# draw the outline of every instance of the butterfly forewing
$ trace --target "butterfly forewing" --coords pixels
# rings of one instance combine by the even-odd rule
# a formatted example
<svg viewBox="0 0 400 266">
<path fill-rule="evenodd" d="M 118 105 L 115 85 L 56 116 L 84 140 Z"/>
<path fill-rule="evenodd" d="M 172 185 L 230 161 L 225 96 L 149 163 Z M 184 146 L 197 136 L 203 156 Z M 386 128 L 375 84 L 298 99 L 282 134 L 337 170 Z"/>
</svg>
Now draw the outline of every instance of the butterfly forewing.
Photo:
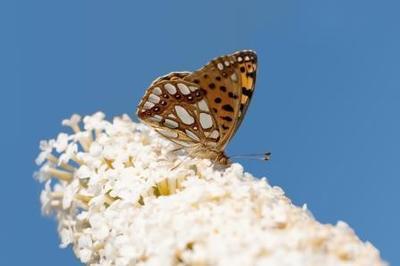
<svg viewBox="0 0 400 266">
<path fill-rule="evenodd" d="M 238 129 L 242 121 L 250 103 L 255 88 L 257 68 L 257 55 L 252 51 L 242 51 L 244 52 L 239 52 L 235 54 L 236 58 L 237 58 L 238 64 L 237 68 L 239 72 L 241 86 L 240 91 L 240 104 L 239 108 L 238 121 L 236 125 L 235 131 Z"/>
<path fill-rule="evenodd" d="M 221 135 L 221 139 L 218 146 L 223 149 L 235 133 L 243 118 L 249 104 L 254 88 L 256 75 L 257 59 L 256 54 L 251 51 L 241 51 L 231 55 L 218 57 L 199 70 L 191 74 L 184 77 L 184 79 L 200 85 L 206 92 L 206 97 L 212 112 L 217 122 Z"/>
<path fill-rule="evenodd" d="M 233 54 L 216 58 L 200 69 L 194 72 L 174 72 L 156 79 L 146 93 L 138 107 L 137 113 L 141 120 L 155 128 L 158 132 L 172 141 L 185 147 L 202 149 L 202 153 L 209 151 L 210 157 L 224 155 L 224 148 L 232 137 L 242 121 L 253 94 L 256 79 L 257 61 L 256 53 L 249 51 L 241 51 Z"/>
</svg>

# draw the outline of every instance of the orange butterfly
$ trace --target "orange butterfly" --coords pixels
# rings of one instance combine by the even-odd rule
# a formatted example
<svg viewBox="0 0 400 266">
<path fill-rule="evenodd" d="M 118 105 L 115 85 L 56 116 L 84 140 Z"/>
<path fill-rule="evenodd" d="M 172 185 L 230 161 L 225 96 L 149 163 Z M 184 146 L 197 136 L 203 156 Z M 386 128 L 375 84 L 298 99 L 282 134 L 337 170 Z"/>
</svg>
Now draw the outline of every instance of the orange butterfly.
<svg viewBox="0 0 400 266">
<path fill-rule="evenodd" d="M 156 79 L 147 90 L 138 107 L 137 114 L 140 120 L 149 125 L 166 138 L 186 149 L 191 156 L 210 159 L 225 165 L 229 163 L 228 157 L 224 154 L 224 149 L 240 125 L 248 108 L 255 86 L 257 66 L 257 56 L 255 52 L 248 50 L 244 50 L 232 54 L 216 58 L 200 69 L 194 72 L 174 72 Z M 269 153 L 265 153 L 265 159 L 268 159 Z"/>
</svg>

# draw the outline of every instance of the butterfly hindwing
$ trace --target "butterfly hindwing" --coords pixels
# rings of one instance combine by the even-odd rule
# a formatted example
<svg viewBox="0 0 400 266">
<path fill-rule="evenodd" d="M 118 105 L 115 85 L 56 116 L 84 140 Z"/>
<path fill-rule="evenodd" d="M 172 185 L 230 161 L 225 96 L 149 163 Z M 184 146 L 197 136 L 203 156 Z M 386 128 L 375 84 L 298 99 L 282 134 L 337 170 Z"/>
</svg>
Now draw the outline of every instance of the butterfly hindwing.
<svg viewBox="0 0 400 266">
<path fill-rule="evenodd" d="M 181 79 L 185 77 L 186 76 L 191 74 L 192 73 L 187 71 L 183 71 L 181 72 L 172 72 L 163 76 L 160 77 L 153 81 L 151 85 L 153 85 L 160 82 L 160 81 L 167 80 L 172 80 Z"/>
<path fill-rule="evenodd" d="M 161 79 L 150 87 L 138 107 L 138 114 L 139 118 L 154 127 L 160 134 L 181 145 L 186 147 L 205 142 L 218 143 L 220 136 L 216 122 L 210 111 L 208 104 L 204 96 L 204 91 L 199 85 L 177 78 L 175 79 Z"/>
</svg>

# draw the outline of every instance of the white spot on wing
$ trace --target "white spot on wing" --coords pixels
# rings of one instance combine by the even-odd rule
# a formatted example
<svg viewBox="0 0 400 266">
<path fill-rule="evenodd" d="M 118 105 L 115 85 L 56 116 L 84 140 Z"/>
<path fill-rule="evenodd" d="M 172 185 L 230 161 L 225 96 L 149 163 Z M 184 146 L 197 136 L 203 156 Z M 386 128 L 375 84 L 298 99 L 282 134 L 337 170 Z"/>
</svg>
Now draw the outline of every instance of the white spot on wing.
<svg viewBox="0 0 400 266">
<path fill-rule="evenodd" d="M 212 131 L 212 132 L 209 136 L 209 138 L 216 139 L 219 137 L 219 133 L 218 130 L 216 130 Z"/>
<path fill-rule="evenodd" d="M 149 101 L 153 103 L 159 103 L 160 99 L 160 97 L 154 94 L 150 94 L 148 98 Z"/>
<path fill-rule="evenodd" d="M 173 84 L 168 83 L 164 85 L 164 87 L 168 92 L 169 93 L 172 95 L 174 95 L 177 91 L 175 87 L 176 86 L 171 85 Z"/>
<path fill-rule="evenodd" d="M 177 85 L 181 93 L 184 95 L 190 94 L 190 90 L 189 89 L 186 85 L 182 83 L 178 83 Z"/>
<path fill-rule="evenodd" d="M 249 61 L 250 60 L 249 56 L 245 56 L 244 60 L 245 58 L 245 61 Z"/>
<path fill-rule="evenodd" d="M 177 138 L 178 136 L 177 132 L 173 131 L 174 130 L 160 129 L 155 130 L 160 133 L 162 135 L 168 138 Z"/>
<path fill-rule="evenodd" d="M 217 66 L 219 70 L 223 70 L 223 68 L 224 68 L 222 63 L 218 63 Z"/>
<path fill-rule="evenodd" d="M 186 109 L 179 105 L 177 105 L 175 106 L 175 110 L 177 114 L 177 115 L 182 122 L 187 125 L 190 125 L 194 123 L 194 118 L 188 113 Z"/>
<path fill-rule="evenodd" d="M 166 125 L 168 127 L 173 129 L 178 127 L 179 125 L 176 121 L 169 119 L 165 119 L 164 125 Z"/>
<path fill-rule="evenodd" d="M 198 106 L 201 111 L 209 112 L 209 109 L 207 104 L 205 100 L 204 99 L 198 102 Z"/>
<path fill-rule="evenodd" d="M 236 73 L 233 73 L 230 78 L 231 78 L 232 81 L 237 82 L 237 77 Z"/>
<path fill-rule="evenodd" d="M 227 66 L 227 67 L 231 64 L 227 61 L 224 62 L 225 66 Z"/>
<path fill-rule="evenodd" d="M 154 87 L 153 91 L 152 92 L 157 95 L 161 95 L 162 94 L 162 90 L 158 87 Z"/>
<path fill-rule="evenodd" d="M 242 62 L 243 60 L 243 58 L 239 56 L 237 59 L 238 62 Z"/>
<path fill-rule="evenodd" d="M 146 109 L 151 109 L 154 105 L 155 104 L 148 101 L 144 103 L 143 108 Z"/>
<path fill-rule="evenodd" d="M 147 119 L 154 122 L 158 122 L 158 123 L 162 121 L 162 117 L 159 115 L 155 115 Z"/>
<path fill-rule="evenodd" d="M 190 91 L 194 92 L 194 91 L 198 90 L 198 88 L 194 86 L 189 86 Z"/>
<path fill-rule="evenodd" d="M 200 141 L 199 137 L 194 133 L 191 131 L 187 129 L 186 128 L 185 132 L 188 137 L 194 140 L 199 141 Z"/>
<path fill-rule="evenodd" d="M 207 129 L 212 127 L 213 123 L 212 117 L 209 114 L 205 113 L 200 113 L 200 123 L 203 129 Z"/>
</svg>

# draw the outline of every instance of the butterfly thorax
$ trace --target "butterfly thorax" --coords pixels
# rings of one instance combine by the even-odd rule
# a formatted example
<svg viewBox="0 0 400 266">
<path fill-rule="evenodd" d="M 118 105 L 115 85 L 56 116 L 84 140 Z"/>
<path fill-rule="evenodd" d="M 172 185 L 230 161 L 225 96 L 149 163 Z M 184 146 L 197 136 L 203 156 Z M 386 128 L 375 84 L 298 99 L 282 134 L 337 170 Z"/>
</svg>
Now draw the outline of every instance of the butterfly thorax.
<svg viewBox="0 0 400 266">
<path fill-rule="evenodd" d="M 203 159 L 209 159 L 214 162 L 218 163 L 222 165 L 228 165 L 231 163 L 229 159 L 226 155 L 224 151 L 219 150 L 210 148 L 203 144 L 200 144 L 188 149 L 188 154 L 194 157 L 200 158 Z"/>
</svg>

